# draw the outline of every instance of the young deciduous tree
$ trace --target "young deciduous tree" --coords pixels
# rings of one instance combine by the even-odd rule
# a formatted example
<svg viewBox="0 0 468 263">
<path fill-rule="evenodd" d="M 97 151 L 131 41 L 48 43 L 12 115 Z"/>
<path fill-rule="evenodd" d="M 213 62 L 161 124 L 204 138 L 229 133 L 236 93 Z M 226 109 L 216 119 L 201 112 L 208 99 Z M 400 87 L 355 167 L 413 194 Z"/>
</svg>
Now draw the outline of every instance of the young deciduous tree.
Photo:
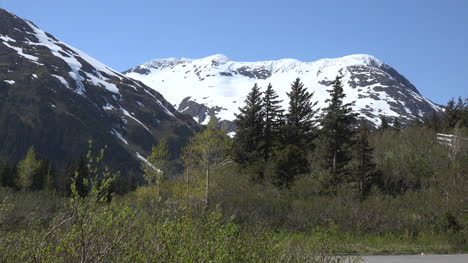
<svg viewBox="0 0 468 263">
<path fill-rule="evenodd" d="M 148 165 L 145 166 L 144 171 L 144 176 L 146 181 L 148 185 L 156 184 L 157 188 L 157 194 L 159 197 L 162 183 L 168 171 L 168 166 L 169 162 L 170 154 L 168 147 L 167 138 L 162 138 L 157 145 L 153 146 L 152 149 L 151 155 L 147 157 Z"/>
<path fill-rule="evenodd" d="M 24 159 L 18 163 L 18 170 L 17 185 L 20 189 L 25 190 L 29 190 L 33 183 L 33 177 L 38 171 L 41 165 L 40 161 L 37 157 L 32 145 L 28 150 L 26 155 Z"/>
<path fill-rule="evenodd" d="M 230 153 L 232 145 L 231 137 L 230 139 L 226 134 L 224 129 L 219 129 L 219 122 L 215 116 L 211 116 L 210 120 L 206 128 L 202 133 L 196 134 L 186 148 L 186 151 L 191 151 L 191 155 L 193 159 L 191 163 L 197 165 L 201 170 L 205 171 L 205 204 L 207 208 L 209 206 L 210 180 L 212 172 L 226 164 L 228 164 L 231 160 Z"/>
</svg>

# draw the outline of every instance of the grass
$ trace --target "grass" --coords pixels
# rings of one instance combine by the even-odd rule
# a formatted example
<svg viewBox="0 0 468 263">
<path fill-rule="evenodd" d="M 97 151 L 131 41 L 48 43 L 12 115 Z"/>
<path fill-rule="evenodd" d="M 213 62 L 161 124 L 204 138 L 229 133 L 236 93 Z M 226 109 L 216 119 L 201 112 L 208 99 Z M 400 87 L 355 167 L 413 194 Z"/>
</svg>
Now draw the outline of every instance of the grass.
<svg viewBox="0 0 468 263">
<path fill-rule="evenodd" d="M 364 255 L 387 254 L 437 254 L 468 253 L 468 245 L 467 238 L 464 233 L 425 233 L 413 234 L 409 233 L 395 234 L 377 234 L 373 233 L 369 234 L 343 232 L 332 226 L 330 229 L 316 229 L 305 231 L 277 231 L 275 235 L 292 249 L 298 249 L 302 250 L 306 248 L 312 249 L 318 246 L 327 246 L 327 249 L 336 254 L 355 254 Z"/>
</svg>

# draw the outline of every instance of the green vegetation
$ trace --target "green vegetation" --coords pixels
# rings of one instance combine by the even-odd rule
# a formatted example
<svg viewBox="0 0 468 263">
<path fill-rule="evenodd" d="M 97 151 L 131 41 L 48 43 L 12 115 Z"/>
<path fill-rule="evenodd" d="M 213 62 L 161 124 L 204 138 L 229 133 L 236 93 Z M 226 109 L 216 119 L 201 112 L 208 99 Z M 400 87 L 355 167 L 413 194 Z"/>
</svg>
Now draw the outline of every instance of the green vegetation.
<svg viewBox="0 0 468 263">
<path fill-rule="evenodd" d="M 129 192 L 119 191 L 133 183 L 103 164 L 105 148 L 94 155 L 91 149 L 75 163 L 70 163 L 65 171 L 55 171 L 52 164 L 34 153 L 32 147 L 20 162 L 0 161 L 0 262 L 346 262 L 360 259 L 337 255 L 349 253 L 455 253 L 468 251 L 468 150 L 462 143 L 450 146 L 437 143 L 436 132 L 468 136 L 468 105 L 460 99 L 458 103 L 450 102 L 445 114 L 434 112 L 415 121 L 393 119 L 390 124 L 382 117 L 382 125 L 375 131 L 370 130 L 365 120 L 358 120 L 348 104 L 343 103 L 341 81 L 338 77 L 331 87 L 329 105 L 319 117 L 312 96 L 298 79 L 291 85 L 289 109 L 285 114 L 271 85 L 264 92 L 255 84 L 237 118 L 238 131 L 233 139 L 229 138 L 213 116 L 205 130 L 191 138 L 180 156 L 185 169 L 179 174 L 170 174 L 168 143 L 163 139 L 155 145 L 145 164 L 144 182 Z"/>
</svg>

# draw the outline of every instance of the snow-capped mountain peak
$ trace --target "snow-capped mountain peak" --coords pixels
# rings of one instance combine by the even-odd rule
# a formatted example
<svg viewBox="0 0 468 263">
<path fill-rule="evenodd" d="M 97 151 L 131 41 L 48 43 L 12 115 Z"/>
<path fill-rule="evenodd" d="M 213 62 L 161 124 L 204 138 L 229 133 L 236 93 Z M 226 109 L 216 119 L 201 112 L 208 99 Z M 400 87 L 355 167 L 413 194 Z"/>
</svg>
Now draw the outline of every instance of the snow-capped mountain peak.
<svg viewBox="0 0 468 263">
<path fill-rule="evenodd" d="M 109 158 L 119 165 L 124 164 L 121 170 L 138 169 L 139 161 L 138 154 L 146 155 L 155 141 L 166 134 L 172 137 L 172 146 L 186 140 L 198 126 L 191 118 L 180 113 L 157 92 L 141 83 L 123 75 L 79 50 L 59 40 L 29 21 L 12 14 L 4 9 L 0 9 L 0 127 L 0 155 L 17 158 L 23 155 L 27 147 L 34 145 L 39 152 L 59 164 L 75 159 L 78 155 L 86 151 L 88 139 L 92 139 L 100 146 L 108 145 L 112 154 Z M 179 150 L 181 145 L 173 148 Z"/>
<path fill-rule="evenodd" d="M 422 97 L 417 89 L 403 76 L 391 67 L 373 56 L 364 54 L 358 54 L 335 58 L 330 58 L 309 62 L 305 62 L 293 59 L 287 59 L 253 62 L 242 62 L 232 61 L 222 54 L 199 59 L 172 59 L 154 60 L 126 71 L 125 75 L 141 81 L 147 85 L 160 92 L 182 112 L 191 115 L 200 123 L 206 123 L 210 114 L 216 114 L 223 120 L 232 121 L 247 94 L 255 82 L 264 89 L 270 82 L 283 100 L 283 107 L 287 107 L 287 101 L 286 93 L 290 87 L 290 83 L 299 77 L 310 91 L 315 92 L 314 99 L 318 101 L 320 108 L 326 106 L 325 101 L 328 97 L 327 90 L 337 75 L 342 76 L 347 102 L 355 102 L 354 109 L 377 126 L 380 121 L 380 116 L 401 118 L 402 122 L 408 121 L 426 112 L 434 110 L 440 110 L 439 106 Z M 230 130 L 235 128 L 230 124 Z"/>
</svg>

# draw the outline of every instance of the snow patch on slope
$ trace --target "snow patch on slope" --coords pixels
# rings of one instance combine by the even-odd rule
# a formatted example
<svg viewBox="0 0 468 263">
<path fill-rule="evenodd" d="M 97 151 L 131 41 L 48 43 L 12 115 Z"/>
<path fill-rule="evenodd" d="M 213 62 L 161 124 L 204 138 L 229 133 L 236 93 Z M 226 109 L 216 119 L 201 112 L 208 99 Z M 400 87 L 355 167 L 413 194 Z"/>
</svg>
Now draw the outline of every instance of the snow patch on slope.
<svg viewBox="0 0 468 263">
<path fill-rule="evenodd" d="M 47 47 L 53 55 L 61 59 L 67 63 L 70 69 L 69 75 L 76 81 L 77 93 L 81 95 L 85 95 L 85 87 L 83 83 L 86 79 L 79 73 L 84 73 L 91 83 L 101 86 L 113 93 L 119 93 L 119 91 L 115 84 L 109 82 L 109 79 L 103 76 L 100 72 L 122 79 L 122 74 L 117 73 L 98 61 L 84 53 L 62 42 L 54 40 L 46 35 L 46 33 L 38 28 L 29 21 L 25 21 L 34 32 L 35 37 L 37 38 L 39 43 L 29 42 L 32 45 L 41 45 Z M 78 58 L 82 58 L 95 68 L 93 73 L 82 71 L 83 65 L 78 60 Z M 59 45 L 63 45 L 69 47 L 72 52 L 71 52 Z"/>
<path fill-rule="evenodd" d="M 255 83 L 264 89 L 271 83 L 283 101 L 282 105 L 286 110 L 288 101 L 286 94 L 289 90 L 292 83 L 298 76 L 309 91 L 314 93 L 313 100 L 317 100 L 320 108 L 326 107 L 325 101 L 329 96 L 327 89 L 337 75 L 341 75 L 346 95 L 345 103 L 355 102 L 354 110 L 364 116 L 363 109 L 367 118 L 376 124 L 380 115 L 389 116 L 399 116 L 401 112 L 412 112 L 407 109 L 399 109 L 403 104 L 398 101 L 391 95 L 397 87 L 380 84 L 375 78 L 382 78 L 400 83 L 398 87 L 409 91 L 416 99 L 425 100 L 424 98 L 392 77 L 384 69 L 388 66 L 373 56 L 361 54 L 332 59 L 323 59 L 313 62 L 304 62 L 293 59 L 283 59 L 275 61 L 245 62 L 232 61 L 221 54 L 200 59 L 174 58 L 153 60 L 126 72 L 126 76 L 136 79 L 164 95 L 172 103 L 179 103 L 185 98 L 190 96 L 192 101 L 205 105 L 210 108 L 217 107 L 220 111 L 216 114 L 220 119 L 234 120 L 239 107 L 243 106 L 245 97 Z M 429 104 L 435 109 L 440 109 L 434 103 Z M 364 71 L 355 70 L 356 66 Z"/>
</svg>

